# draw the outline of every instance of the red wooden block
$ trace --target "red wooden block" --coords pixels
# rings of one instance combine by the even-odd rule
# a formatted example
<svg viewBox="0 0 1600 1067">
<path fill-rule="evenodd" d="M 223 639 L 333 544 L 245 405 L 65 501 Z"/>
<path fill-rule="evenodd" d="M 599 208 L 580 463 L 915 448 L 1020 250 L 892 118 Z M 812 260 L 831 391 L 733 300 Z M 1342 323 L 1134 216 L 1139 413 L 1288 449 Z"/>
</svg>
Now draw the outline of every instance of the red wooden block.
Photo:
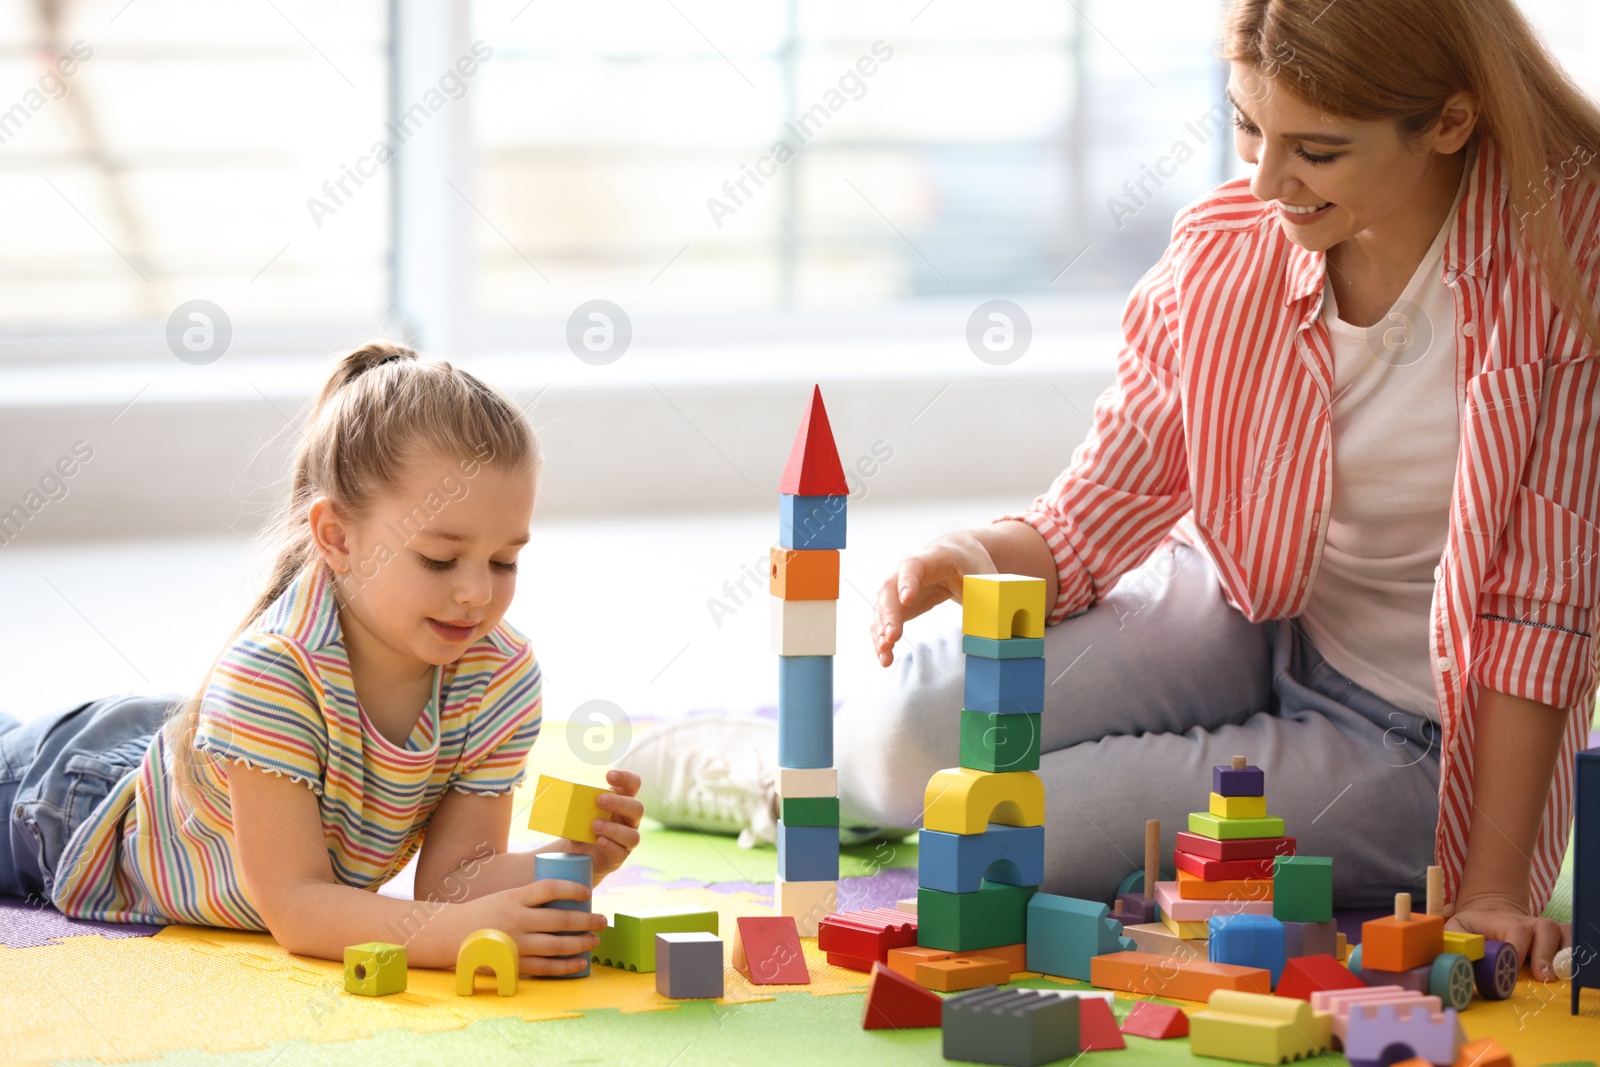
<svg viewBox="0 0 1600 1067">
<path fill-rule="evenodd" d="M 1352 972 L 1330 955 L 1320 954 L 1293 958 L 1287 962 L 1275 992 L 1277 996 L 1310 1001 L 1312 993 L 1316 991 L 1364 987 L 1370 984 Z"/>
<path fill-rule="evenodd" d="M 1203 856 L 1180 850 L 1174 850 L 1174 864 L 1177 870 L 1186 872 L 1206 881 L 1227 881 L 1249 879 L 1271 879 L 1274 875 L 1273 857 L 1266 857 L 1254 859 L 1226 860 L 1209 859 Z"/>
<path fill-rule="evenodd" d="M 942 1026 L 942 1000 L 936 994 L 886 967 L 880 962 L 873 963 L 863 1019 L 863 1029 L 897 1029 Z"/>
<path fill-rule="evenodd" d="M 779 493 L 807 496 L 849 495 L 849 491 L 818 385 L 814 390 L 806 416 L 797 435 L 779 486 Z"/>
<path fill-rule="evenodd" d="M 804 958 L 794 916 L 737 916 L 732 956 L 733 966 L 753 984 L 810 984 L 809 972 Z"/>
<path fill-rule="evenodd" d="M 1118 1028 L 1109 1003 L 1101 997 L 1079 997 L 1079 1044 L 1081 1052 L 1106 1051 L 1126 1048 L 1126 1043 Z"/>
<path fill-rule="evenodd" d="M 857 957 L 839 953 L 826 953 L 826 961 L 829 965 L 858 971 L 866 973 L 870 973 L 875 960 Z"/>
<path fill-rule="evenodd" d="M 1138 1001 L 1124 1019 L 1121 1028 L 1122 1033 L 1157 1040 L 1189 1036 L 1189 1017 L 1177 1006 L 1158 1004 L 1152 1001 Z"/>
<path fill-rule="evenodd" d="M 1179 831 L 1176 836 L 1176 849 L 1205 859 L 1227 861 L 1268 858 L 1280 855 L 1295 855 L 1295 837 L 1248 838 L 1235 840 L 1221 841 L 1185 831 Z"/>
<path fill-rule="evenodd" d="M 874 960 L 886 961 L 890 949 L 917 945 L 917 920 L 915 916 L 894 909 L 876 908 L 867 910 L 828 914 L 819 920 L 817 947 L 826 953 L 839 955 L 865 961 L 867 965 L 855 969 L 870 971 L 870 962 Z"/>
</svg>

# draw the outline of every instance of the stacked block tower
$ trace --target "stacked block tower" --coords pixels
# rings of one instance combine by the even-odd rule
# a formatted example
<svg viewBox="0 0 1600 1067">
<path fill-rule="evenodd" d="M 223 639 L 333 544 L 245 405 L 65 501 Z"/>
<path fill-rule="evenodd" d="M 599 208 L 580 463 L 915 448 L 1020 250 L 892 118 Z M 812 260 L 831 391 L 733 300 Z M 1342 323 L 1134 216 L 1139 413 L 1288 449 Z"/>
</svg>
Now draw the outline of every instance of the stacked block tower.
<svg viewBox="0 0 1600 1067">
<path fill-rule="evenodd" d="M 923 823 L 919 840 L 918 945 L 957 952 L 1026 944 L 1029 904 L 1043 877 L 1045 791 L 1037 774 L 1045 685 L 1044 636 L 1046 589 L 1043 579 L 1014 575 L 966 575 L 963 582 L 963 642 L 966 655 L 963 707 L 960 713 L 960 767 L 937 771 L 926 786 Z"/>
<path fill-rule="evenodd" d="M 841 551 L 845 545 L 848 488 L 820 391 L 816 386 L 781 480 L 779 544 L 770 549 L 771 645 L 779 660 L 778 862 L 774 890 L 775 911 L 794 918 L 801 937 L 816 936 L 819 918 L 835 910 L 839 869 L 839 808 L 836 770 L 833 765 L 833 675 Z"/>
</svg>

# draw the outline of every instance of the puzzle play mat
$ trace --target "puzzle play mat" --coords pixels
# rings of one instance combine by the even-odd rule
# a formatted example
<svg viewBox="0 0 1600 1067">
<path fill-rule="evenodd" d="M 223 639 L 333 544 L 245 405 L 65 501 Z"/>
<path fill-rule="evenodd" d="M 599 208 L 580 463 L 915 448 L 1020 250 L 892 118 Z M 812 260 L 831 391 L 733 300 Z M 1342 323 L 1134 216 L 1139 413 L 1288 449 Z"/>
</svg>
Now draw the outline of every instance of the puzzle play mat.
<svg viewBox="0 0 1600 1067">
<path fill-rule="evenodd" d="M 623 1063 L 649 1067 L 759 1063 L 767 1067 L 839 1062 L 924 1067 L 942 1062 L 939 1030 L 862 1031 L 866 974 L 828 966 L 810 938 L 803 942 L 812 978 L 810 986 L 753 986 L 729 966 L 722 1000 L 674 1002 L 655 993 L 655 976 L 593 966 L 591 977 L 574 980 L 523 980 L 513 998 L 488 994 L 456 997 L 450 972 L 412 969 L 407 992 L 377 999 L 344 994 L 341 964 L 287 954 L 270 937 L 183 926 L 158 928 L 72 922 L 13 900 L 0 901 L 0 1065 L 48 1065 L 142 1062 L 250 1067 L 336 1064 L 519 1067 Z M 775 849 L 741 850 L 732 838 L 665 830 L 649 824 L 630 865 L 598 886 L 595 911 L 637 908 L 716 909 L 728 945 L 738 915 L 770 914 Z M 1494 1035 L 1522 1066 L 1600 1060 L 1600 998 L 1590 994 L 1585 1017 L 1568 1015 L 1569 985 L 1523 979 L 1511 1001 L 1475 1003 L 1462 1017 L 1468 1037 Z M 917 845 L 915 839 L 845 848 L 841 858 L 841 911 L 886 906 L 916 893 Z M 1186 1040 L 1158 1042 L 1129 1036 L 1127 1049 L 1086 1054 L 1090 1063 L 1223 1062 L 1190 1057 Z M 524 817 L 538 771 L 594 777 L 596 770 L 561 765 L 562 746 L 541 739 L 530 762 L 529 792 L 519 799 Z M 1019 985 L 1069 988 L 1079 984 L 1037 976 L 1018 978 Z M 1118 993 L 1116 1015 L 1126 1014 L 1134 999 Z M 514 847 L 538 843 L 521 830 Z"/>
</svg>

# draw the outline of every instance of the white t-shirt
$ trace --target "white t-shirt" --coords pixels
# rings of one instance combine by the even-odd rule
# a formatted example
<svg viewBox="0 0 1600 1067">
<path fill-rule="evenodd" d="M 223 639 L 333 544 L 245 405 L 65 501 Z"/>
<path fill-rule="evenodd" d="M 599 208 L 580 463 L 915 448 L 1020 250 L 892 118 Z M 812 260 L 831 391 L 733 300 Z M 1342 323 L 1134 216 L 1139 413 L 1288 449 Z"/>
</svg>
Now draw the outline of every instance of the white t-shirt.
<svg viewBox="0 0 1600 1067">
<path fill-rule="evenodd" d="M 1333 451 L 1332 508 L 1324 548 L 1307 610 L 1296 622 L 1325 659 L 1347 678 L 1398 707 L 1439 720 L 1429 649 L 1429 625 L 1436 568 L 1442 556 L 1459 447 L 1454 293 L 1441 281 L 1442 252 L 1465 186 L 1469 161 L 1454 201 L 1435 240 L 1395 304 L 1378 324 L 1363 329 L 1339 319 L 1333 286 L 1324 278 L 1322 318 L 1329 332 L 1334 359 L 1332 398 Z"/>
</svg>

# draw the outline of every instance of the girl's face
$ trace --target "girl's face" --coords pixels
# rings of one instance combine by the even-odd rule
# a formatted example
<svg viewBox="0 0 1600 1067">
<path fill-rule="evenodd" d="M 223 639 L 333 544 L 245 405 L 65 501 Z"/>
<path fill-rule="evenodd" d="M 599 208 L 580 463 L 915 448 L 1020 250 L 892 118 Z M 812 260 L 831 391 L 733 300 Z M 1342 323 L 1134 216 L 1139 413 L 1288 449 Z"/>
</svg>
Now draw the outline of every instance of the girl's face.
<svg viewBox="0 0 1600 1067">
<path fill-rule="evenodd" d="M 1261 69 L 1233 62 L 1227 92 L 1235 108 L 1235 148 L 1241 159 L 1256 166 L 1250 189 L 1261 200 L 1276 202 L 1278 221 L 1288 239 L 1308 250 L 1323 251 L 1374 227 L 1407 230 L 1398 224 L 1430 205 L 1442 187 L 1453 197 L 1455 186 L 1438 178 L 1452 165 L 1447 156 L 1463 147 L 1472 130 L 1470 104 L 1463 93 L 1451 98 L 1439 123 L 1413 148 L 1402 140 L 1396 124 L 1389 120 L 1358 121 L 1329 116 L 1280 86 L 1280 78 L 1265 76 Z"/>
<path fill-rule="evenodd" d="M 536 489 L 534 476 L 493 463 L 428 456 L 412 463 L 407 477 L 394 492 L 378 499 L 361 523 L 340 522 L 325 499 L 313 504 L 311 519 L 325 558 L 336 574 L 347 642 L 390 660 L 396 669 L 450 663 L 499 623 L 514 597 L 518 553 L 528 539 Z"/>
</svg>

